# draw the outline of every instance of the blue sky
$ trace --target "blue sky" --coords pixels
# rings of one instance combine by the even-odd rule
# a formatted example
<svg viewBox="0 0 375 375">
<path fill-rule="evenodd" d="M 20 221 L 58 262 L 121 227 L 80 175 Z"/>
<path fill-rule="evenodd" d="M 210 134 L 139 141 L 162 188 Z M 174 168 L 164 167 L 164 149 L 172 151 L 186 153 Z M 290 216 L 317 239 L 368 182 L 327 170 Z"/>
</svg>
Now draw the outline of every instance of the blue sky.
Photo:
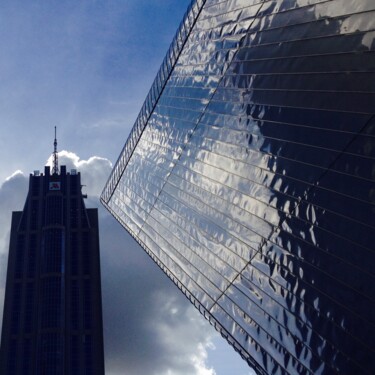
<svg viewBox="0 0 375 375">
<path fill-rule="evenodd" d="M 60 154 L 60 162 L 81 170 L 89 197 L 88 206 L 99 206 L 100 213 L 106 364 L 107 375 L 130 374 L 179 375 L 249 375 L 251 371 L 244 361 L 217 334 L 120 226 L 98 203 L 98 197 L 113 164 L 116 160 L 141 107 L 167 49 L 188 5 L 190 0 L 53 1 L 1 1 L 0 6 L 0 161 L 0 310 L 2 306 L 11 210 L 21 210 L 26 196 L 28 174 L 36 169 L 42 169 L 52 151 L 54 126 L 58 127 L 59 149 L 69 151 Z"/>
<path fill-rule="evenodd" d="M 61 144 L 70 149 L 79 150 L 81 157 L 89 157 L 92 150 L 105 155 L 112 160 L 116 158 L 121 146 L 131 127 L 178 25 L 189 2 L 180 0 L 144 1 L 62 1 L 1 2 L 0 7 L 0 43 L 1 47 L 0 72 L 0 120 L 3 131 L 11 130 L 0 141 L 0 155 L 2 160 L 9 154 L 23 154 L 25 148 L 39 159 L 37 149 L 43 148 L 43 156 L 50 151 L 50 128 L 57 124 Z M 0 171 L 2 179 L 16 167 L 14 157 Z M 122 137 L 114 137 L 113 133 L 120 133 Z M 24 142 L 18 142 L 22 133 Z M 30 138 L 29 131 L 35 136 Z M 30 164 L 29 169 L 35 168 Z"/>
</svg>

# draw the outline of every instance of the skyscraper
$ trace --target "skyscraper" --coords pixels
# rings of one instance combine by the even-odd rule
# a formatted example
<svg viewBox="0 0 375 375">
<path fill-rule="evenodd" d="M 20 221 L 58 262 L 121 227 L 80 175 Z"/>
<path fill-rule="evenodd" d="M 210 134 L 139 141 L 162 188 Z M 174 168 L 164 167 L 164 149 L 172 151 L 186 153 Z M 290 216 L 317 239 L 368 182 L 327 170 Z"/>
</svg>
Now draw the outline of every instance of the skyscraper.
<svg viewBox="0 0 375 375">
<path fill-rule="evenodd" d="M 73 170 L 67 173 L 65 165 L 58 168 L 56 145 L 55 139 L 54 163 L 52 171 L 46 166 L 42 175 L 37 171 L 30 175 L 28 196 L 22 212 L 13 212 L 12 219 L 1 344 L 0 371 L 1 375 L 104 375 L 101 294 L 98 223 L 97 209 L 86 209 L 83 198 L 80 172 Z"/>
<path fill-rule="evenodd" d="M 375 130 L 375 4 L 373 0 L 356 1 L 338 0 L 198 0 L 192 2 L 170 47 L 127 141 L 102 194 L 101 201 L 200 311 L 259 374 L 371 374 L 375 368 L 375 216 L 374 212 Z"/>
</svg>

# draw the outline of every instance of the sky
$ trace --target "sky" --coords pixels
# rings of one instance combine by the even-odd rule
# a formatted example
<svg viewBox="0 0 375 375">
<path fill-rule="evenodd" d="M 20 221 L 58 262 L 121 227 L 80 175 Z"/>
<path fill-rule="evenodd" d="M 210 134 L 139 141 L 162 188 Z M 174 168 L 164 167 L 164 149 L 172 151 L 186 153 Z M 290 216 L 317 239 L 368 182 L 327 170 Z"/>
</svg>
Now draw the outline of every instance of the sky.
<svg viewBox="0 0 375 375">
<path fill-rule="evenodd" d="M 82 174 L 83 192 L 88 194 L 86 206 L 99 208 L 106 375 L 249 375 L 254 373 L 234 350 L 225 342 L 139 246 L 99 203 L 100 193 L 130 131 L 166 52 L 190 0 L 142 0 L 6 1 L 0 1 L 0 262 L 0 320 L 2 315 L 11 214 L 13 210 L 22 210 L 26 198 L 29 174 L 36 170 L 44 170 L 53 149 L 54 126 L 57 126 L 60 165 L 78 169 Z"/>
</svg>

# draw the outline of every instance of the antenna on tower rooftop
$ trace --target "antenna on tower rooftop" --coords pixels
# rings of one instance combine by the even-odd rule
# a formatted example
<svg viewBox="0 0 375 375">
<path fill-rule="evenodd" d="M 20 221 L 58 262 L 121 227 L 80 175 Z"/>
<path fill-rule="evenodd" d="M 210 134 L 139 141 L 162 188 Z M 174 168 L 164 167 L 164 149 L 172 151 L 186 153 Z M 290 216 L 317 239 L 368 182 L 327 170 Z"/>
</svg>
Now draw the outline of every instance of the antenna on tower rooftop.
<svg viewBox="0 0 375 375">
<path fill-rule="evenodd" d="M 54 144 L 53 161 L 53 174 L 58 174 L 58 159 L 57 146 L 56 129 L 56 125 L 55 127 L 55 135 Z"/>
</svg>

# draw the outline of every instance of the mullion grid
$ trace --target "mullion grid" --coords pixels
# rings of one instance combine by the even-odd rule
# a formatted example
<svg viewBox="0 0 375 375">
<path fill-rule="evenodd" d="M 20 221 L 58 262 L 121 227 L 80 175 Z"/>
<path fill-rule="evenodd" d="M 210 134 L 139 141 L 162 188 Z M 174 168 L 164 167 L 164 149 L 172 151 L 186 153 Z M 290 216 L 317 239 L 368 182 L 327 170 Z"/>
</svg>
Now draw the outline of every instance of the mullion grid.
<svg viewBox="0 0 375 375">
<path fill-rule="evenodd" d="M 202 153 L 202 150 L 210 154 L 219 156 L 230 160 L 234 163 L 238 162 L 247 166 L 258 168 L 267 172 L 271 171 L 265 167 L 259 166 L 259 163 L 255 164 L 242 160 L 240 161 L 225 154 L 218 153 L 216 148 L 213 152 L 201 142 L 207 139 L 212 140 L 213 144 L 217 141 L 213 138 L 204 137 L 204 139 L 191 139 L 189 150 L 194 150 L 198 153 Z M 357 223 L 364 227 L 366 227 L 371 231 L 373 228 L 370 223 L 360 222 L 347 216 L 337 213 L 340 216 L 346 220 Z M 291 179 L 307 185 L 307 187 L 313 185 L 304 180 L 289 176 L 286 174 L 276 173 L 274 174 L 280 178 L 285 176 Z M 221 169 L 227 173 L 231 173 L 231 170 L 229 170 L 217 167 L 218 164 L 211 164 L 207 162 L 207 158 L 196 158 L 198 161 L 213 167 Z M 295 200 L 299 199 L 298 198 L 282 191 L 267 187 L 270 189 Z M 255 149 L 249 149 L 255 154 L 259 154 L 262 158 L 265 156 L 274 156 L 266 153 L 259 152 Z M 342 193 L 334 191 L 335 194 L 339 194 L 347 198 L 353 199 L 354 201 L 358 201 L 357 197 L 348 196 Z M 247 177 L 236 173 L 240 178 L 246 178 L 255 183 L 262 185 L 262 184 Z M 190 159 L 194 160 L 193 155 L 193 151 L 186 156 L 186 159 Z M 362 179 L 362 178 L 348 174 L 344 174 L 354 179 Z M 319 168 L 323 172 L 327 170 L 327 166 L 326 168 L 315 166 Z M 330 189 L 319 187 L 322 189 L 329 192 L 334 192 Z M 233 146 L 236 145 L 220 141 L 219 142 Z M 319 208 L 326 209 L 315 204 L 313 205 Z M 287 211 L 281 211 L 279 208 L 278 211 L 288 213 Z M 199 143 L 199 148 L 194 144 Z M 262 203 L 269 205 L 266 201 Z M 310 164 L 301 163 L 307 166 Z M 353 241 L 349 238 L 347 238 L 348 241 Z M 369 181 L 366 178 L 362 180 Z M 341 174 L 338 170 L 337 174 Z M 336 213 L 333 210 L 332 213 Z M 304 221 L 308 220 L 302 219 Z"/>
<path fill-rule="evenodd" d="M 345 260 L 326 252 L 318 247 L 317 248 L 324 253 L 322 253 L 322 254 L 337 258 L 351 266 L 352 264 Z M 315 245 L 302 238 L 297 237 L 293 234 L 289 233 L 288 234 L 302 242 L 306 242 L 309 246 L 313 245 L 316 247 Z M 326 274 L 331 277 L 332 277 L 337 281 L 342 284 L 345 285 L 351 289 L 355 290 L 349 284 L 345 283 L 341 280 L 341 281 L 329 274 Z M 315 268 L 316 266 L 313 264 L 301 259 L 303 263 L 305 263 Z M 279 245 L 273 241 L 270 240 L 272 244 L 273 244 L 280 247 L 280 245 Z M 276 226 L 273 225 L 275 224 L 268 223 L 271 224 L 276 230 Z M 357 290 L 356 291 L 358 293 L 362 293 Z M 350 240 L 346 239 L 345 240 L 350 242 Z M 302 220 L 301 219 L 297 217 L 298 220 Z M 324 273 L 321 269 L 319 271 Z M 310 224 L 307 221 L 306 224 Z M 327 232 L 329 231 L 324 230 Z M 238 223 L 238 224 L 242 225 L 239 223 Z M 329 232 L 329 233 L 333 234 L 330 232 Z"/>
<path fill-rule="evenodd" d="M 284 266 L 280 265 L 278 266 L 282 266 L 280 267 L 285 268 Z M 291 271 L 287 270 L 288 273 L 291 273 L 289 272 Z M 271 259 L 270 259 L 271 261 L 273 260 Z M 295 276 L 294 275 L 294 277 L 295 277 Z M 274 281 L 275 281 L 275 280 L 274 279 Z M 310 286 L 311 288 L 311 285 Z M 315 311 L 315 308 L 314 309 Z"/>
<path fill-rule="evenodd" d="M 193 28 L 205 3 L 205 0 L 197 0 L 190 4 L 180 25 L 174 37 L 167 53 L 142 107 L 134 126 L 129 135 L 127 140 L 117 161 L 105 186 L 101 195 L 101 201 L 105 203 L 109 201 L 116 187 L 118 182 L 122 175 L 144 129 L 146 127 L 149 116 L 152 112 L 174 67 Z M 163 82 L 159 83 L 161 72 L 166 69 L 167 75 Z M 155 96 L 157 93 L 157 99 Z"/>
<path fill-rule="evenodd" d="M 195 281 L 191 274 L 194 270 L 194 267 L 187 262 L 184 269 L 181 265 L 181 258 L 179 262 L 175 260 L 177 253 L 173 253 L 174 257 L 171 256 L 170 253 L 164 251 L 161 247 L 157 241 L 156 243 L 158 237 L 163 238 L 148 224 L 146 222 L 138 236 L 140 240 L 156 258 L 160 260 L 169 271 L 170 273 L 174 275 L 187 290 L 207 309 L 211 307 L 214 303 L 214 302 L 210 294 Z M 198 291 L 203 298 L 199 298 L 199 296 L 193 293 Z M 189 283 L 194 286 L 195 290 L 194 290 L 188 286 Z M 183 275 L 187 276 L 187 280 L 180 281 L 183 279 Z M 210 281 L 211 287 L 217 288 Z M 207 303 L 203 301 L 207 299 Z M 201 272 L 200 274 L 205 277 Z"/>
<path fill-rule="evenodd" d="M 244 258 L 240 255 L 227 248 L 227 250 L 231 252 L 233 257 L 233 255 L 234 255 L 242 258 L 243 262 L 244 262 L 241 268 L 242 269 L 244 264 L 250 259 L 250 256 Z M 156 173 L 151 180 L 147 183 L 151 185 L 155 182 L 155 178 L 158 179 L 162 180 Z M 123 186 L 126 187 L 124 188 L 131 190 L 133 194 L 140 195 L 134 190 L 133 190 L 129 184 L 127 184 Z M 205 231 L 203 237 L 205 238 L 209 237 L 211 241 L 217 241 L 213 238 L 209 236 L 211 235 Z M 227 263 L 225 259 L 216 255 L 220 261 L 222 261 L 226 263 L 229 267 L 233 267 L 228 263 Z M 153 204 L 153 209 L 159 210 L 157 207 L 157 205 L 155 201 Z M 195 227 L 197 231 L 202 232 L 201 228 L 194 226 Z M 150 162 L 146 161 L 150 166 L 154 165 Z M 192 237 L 193 240 L 199 242 L 196 238 Z M 184 230 L 187 233 L 188 237 L 192 235 Z M 147 189 L 147 184 L 143 186 Z M 152 194 L 153 194 L 151 190 L 147 190 Z M 208 249 L 208 250 L 211 254 L 211 250 Z M 158 195 L 154 195 L 155 198 Z M 193 225 L 192 223 L 189 224 Z"/>
<path fill-rule="evenodd" d="M 266 313 L 264 309 L 258 305 L 259 308 L 273 319 L 275 318 L 271 317 L 273 316 Z M 164 226 L 165 230 L 169 231 L 170 229 L 162 224 Z M 279 326 L 282 326 L 286 329 L 281 322 L 279 322 L 277 323 L 281 325 Z M 170 231 L 170 235 L 173 236 L 173 233 L 171 232 Z M 291 330 L 290 332 L 288 328 L 287 330 L 291 335 Z M 300 338 L 299 341 L 301 341 L 301 344 L 302 342 Z M 237 289 L 237 288 L 235 285 L 234 287 Z M 318 333 L 317 335 L 320 336 Z M 154 218 L 155 220 L 157 219 L 155 218 Z M 256 285 L 254 284 L 253 284 L 254 286 Z M 258 291 L 260 291 L 259 288 Z M 254 303 L 253 300 L 252 303 Z M 252 320 L 254 320 L 253 317 Z M 311 347 L 310 350 L 312 350 Z M 286 309 L 284 312 L 285 313 Z M 316 334 L 316 332 L 314 333 Z M 238 307 L 238 304 L 237 305 Z"/>
<path fill-rule="evenodd" d="M 276 208 L 281 213 L 288 214 L 288 211 L 281 211 L 280 210 L 275 207 L 273 208 Z M 302 222 L 308 223 L 307 221 L 302 219 L 298 217 L 295 217 L 299 220 L 302 220 Z M 250 211 L 247 211 L 251 214 L 256 216 L 258 216 Z M 348 241 L 350 241 L 350 239 L 345 239 Z M 269 224 L 275 225 L 273 224 L 269 222 Z M 332 256 L 332 254 L 327 254 L 330 255 Z M 324 231 L 324 228 L 320 228 L 323 229 Z M 269 206 L 268 203 L 267 206 Z M 258 217 L 260 218 L 259 215 Z M 323 249 L 322 251 L 324 251 Z"/>
<path fill-rule="evenodd" d="M 171 258 L 175 258 L 184 263 L 187 268 L 192 267 L 197 274 L 190 276 L 195 280 L 201 280 L 197 283 L 202 286 L 207 284 L 212 284 L 217 291 L 213 290 L 210 286 L 211 291 L 206 292 L 209 296 L 220 295 L 228 286 L 230 282 L 226 277 L 220 274 L 219 270 L 216 269 L 198 254 L 183 243 L 177 235 L 171 232 L 169 228 L 164 225 L 162 221 L 164 215 L 158 216 L 159 210 L 158 213 L 151 213 L 146 223 L 159 236 L 169 249 L 174 249 L 174 251 L 169 251 L 168 254 L 172 254 Z M 164 245 L 159 247 L 164 248 Z"/>
<path fill-rule="evenodd" d="M 167 247 L 171 247 L 175 248 L 167 239 L 166 241 L 166 237 L 170 238 L 170 235 L 163 237 L 163 233 L 162 233 L 158 230 L 158 226 L 154 224 L 150 224 L 148 219 L 148 221 L 145 226 L 143 227 L 142 231 L 151 238 L 155 238 L 156 236 L 160 238 L 167 243 Z M 192 265 L 195 269 L 196 268 L 190 259 L 186 258 L 179 252 L 174 252 L 175 255 L 179 254 L 181 255 L 180 259 L 182 258 L 181 257 L 187 260 L 185 267 L 190 268 Z M 272 335 L 263 328 L 259 326 L 257 322 L 252 318 L 250 318 L 260 329 L 266 333 L 267 338 L 269 334 L 273 341 L 274 340 L 277 341 Z M 199 277 L 195 277 L 194 280 L 201 280 L 200 284 L 198 285 L 202 285 L 202 279 Z M 156 241 L 157 245 L 160 249 L 161 251 L 162 246 L 160 245 L 160 241 Z M 207 276 L 197 269 L 201 274 L 203 278 L 207 278 Z M 239 324 L 230 313 L 227 312 L 236 323 Z M 170 231 L 165 227 L 164 227 L 165 231 Z M 212 295 L 214 294 L 209 292 L 208 295 Z M 149 226 L 151 227 L 148 229 L 144 228 L 147 227 Z M 174 235 L 170 232 L 171 236 L 173 236 Z M 149 229 L 152 228 L 151 233 Z M 169 251 L 168 254 L 172 254 Z M 242 327 L 245 331 L 246 331 L 246 329 Z M 261 310 L 265 312 L 262 308 Z M 298 360 L 296 357 L 294 359 Z M 237 304 L 238 308 L 240 308 Z M 280 363 L 278 364 L 282 366 Z M 155 218 L 152 219 L 155 220 Z"/>
<path fill-rule="evenodd" d="M 281 264 L 276 263 L 280 266 L 280 267 L 285 268 L 285 266 Z M 277 246 L 281 246 L 271 241 L 270 242 Z M 291 274 L 289 269 L 286 269 L 287 272 Z M 317 267 L 312 264 L 309 265 L 315 267 Z M 338 279 L 335 280 L 339 281 L 341 283 L 343 282 L 338 280 Z M 272 259 L 268 257 L 271 261 L 273 261 Z M 305 261 L 301 259 L 303 263 L 304 261 L 305 263 Z M 240 225 L 244 225 L 239 223 L 238 223 Z M 202 213 L 199 214 L 202 215 Z M 200 202 L 203 203 L 205 202 Z M 265 238 L 264 236 L 263 238 Z M 308 262 L 307 264 L 309 264 Z M 328 273 L 327 275 L 329 275 Z M 346 286 L 348 286 L 347 284 Z"/>
<path fill-rule="evenodd" d="M 313 145 L 309 145 L 301 143 L 290 141 L 283 139 L 274 138 L 268 137 L 263 137 L 266 139 L 273 139 L 285 142 L 285 141 L 290 143 L 299 144 L 303 146 L 314 148 L 320 148 L 318 147 Z M 242 130 L 230 128 L 224 128 L 233 132 L 244 133 L 252 134 L 251 133 L 251 132 L 247 130 Z M 257 149 L 253 150 L 256 151 L 261 154 L 266 155 L 273 156 L 273 154 L 271 154 L 265 153 Z M 210 128 L 215 128 L 211 125 L 206 123 L 202 123 L 205 127 Z M 319 165 L 310 164 L 313 166 L 321 169 L 325 168 Z M 325 149 L 336 153 L 340 151 L 339 150 L 331 149 Z M 289 125 L 298 127 L 301 125 L 288 124 L 286 125 Z M 345 175 L 351 176 L 355 178 L 360 178 L 360 177 L 349 175 L 351 174 L 347 174 Z M 284 158 L 287 160 L 294 161 L 292 162 L 297 162 L 296 160 Z M 224 142 L 229 144 L 234 145 L 234 144 L 228 142 Z M 305 183 L 304 179 L 300 181 Z M 337 171 L 337 173 L 341 173 L 343 172 Z M 263 169 L 267 172 L 269 171 L 265 169 Z M 314 129 L 313 127 L 309 127 L 309 128 Z M 182 145 L 185 143 L 179 143 Z M 306 127 L 307 126 L 300 126 L 302 127 Z M 248 165 L 249 163 L 244 162 Z M 220 128 L 218 127 L 217 127 L 218 130 Z M 169 107 L 167 108 L 171 108 L 173 107 Z M 209 136 L 208 139 L 210 139 Z M 175 118 L 178 119 L 180 118 Z M 330 130 L 333 131 L 335 130 Z"/>
<path fill-rule="evenodd" d="M 348 262 L 334 254 L 329 253 L 322 249 L 318 247 L 316 248 L 321 251 L 323 255 L 327 257 L 332 259 L 332 260 L 336 258 L 340 261 L 344 261 L 349 267 L 353 267 L 353 264 Z M 196 186 L 206 192 L 212 194 L 211 191 L 209 191 L 200 185 L 198 185 L 190 180 L 187 180 L 186 176 L 179 174 L 178 173 L 179 178 L 182 178 L 195 186 Z M 315 245 L 311 243 L 293 235 L 291 236 L 296 238 L 300 241 L 306 242 L 309 246 L 313 246 Z M 296 217 L 298 216 L 293 216 L 298 220 L 299 220 L 307 225 L 311 223 L 303 219 Z M 243 210 L 247 211 L 250 215 L 254 215 L 257 216 L 257 214 L 255 213 L 242 208 Z M 304 262 L 305 262 L 311 266 L 315 267 L 313 263 L 310 262 L 305 259 Z M 323 228 L 318 228 L 328 233 L 332 234 L 331 232 Z M 268 221 L 268 223 L 274 226 L 276 224 Z M 179 168 L 177 167 L 178 168 L 174 170 L 174 173 L 177 173 Z M 280 211 L 281 213 L 288 214 L 287 212 Z M 350 239 L 344 239 L 345 241 L 349 241 L 350 243 Z M 220 200 L 224 201 L 224 199 L 220 197 Z M 220 205 L 218 204 L 214 207 L 219 207 Z M 190 173 L 194 173 L 194 171 L 190 171 Z M 262 219 L 259 215 L 258 218 Z M 276 243 L 273 244 L 277 245 Z M 291 255 L 293 254 L 292 252 Z"/>
</svg>

